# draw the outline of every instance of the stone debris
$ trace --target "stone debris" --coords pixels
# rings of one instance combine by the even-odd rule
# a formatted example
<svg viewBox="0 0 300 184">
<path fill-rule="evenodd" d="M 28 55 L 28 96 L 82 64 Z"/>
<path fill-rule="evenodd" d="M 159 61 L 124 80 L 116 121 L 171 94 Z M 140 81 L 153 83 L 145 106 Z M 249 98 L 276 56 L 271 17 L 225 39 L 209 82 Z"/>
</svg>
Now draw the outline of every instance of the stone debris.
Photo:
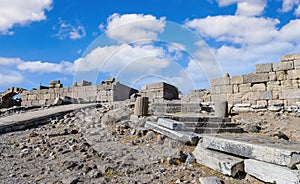
<svg viewBox="0 0 300 184">
<path fill-rule="evenodd" d="M 199 178 L 199 182 L 202 184 L 222 184 L 222 182 L 218 177 L 214 176 L 209 176 L 211 177 L 201 177 Z"/>
<path fill-rule="evenodd" d="M 244 170 L 244 166 L 243 159 L 233 156 L 222 153 L 204 148 L 202 144 L 200 143 L 199 143 L 193 152 L 193 156 L 194 155 L 198 164 L 204 165 L 216 171 L 226 175 L 232 176 L 236 176 L 240 171 L 241 174 Z"/>
<path fill-rule="evenodd" d="M 299 184 L 300 182 L 300 171 L 298 170 L 292 170 L 286 167 L 284 167 L 264 162 L 251 159 L 246 159 L 245 162 L 245 172 L 265 182 L 271 183 L 290 184 Z"/>
</svg>

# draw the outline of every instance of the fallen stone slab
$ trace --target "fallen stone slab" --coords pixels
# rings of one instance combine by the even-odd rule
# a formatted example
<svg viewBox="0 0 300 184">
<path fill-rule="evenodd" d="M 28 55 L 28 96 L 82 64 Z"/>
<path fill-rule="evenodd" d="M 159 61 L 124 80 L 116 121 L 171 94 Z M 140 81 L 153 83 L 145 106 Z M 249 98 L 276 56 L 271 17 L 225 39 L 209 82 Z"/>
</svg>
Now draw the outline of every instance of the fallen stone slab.
<svg viewBox="0 0 300 184">
<path fill-rule="evenodd" d="M 279 166 L 274 164 L 264 162 L 251 159 L 246 159 L 244 163 L 245 165 L 245 172 L 252 176 L 253 176 L 262 181 L 270 183 L 287 184 L 299 184 L 300 182 L 300 171 L 298 170 L 292 170 L 286 167 Z"/>
<path fill-rule="evenodd" d="M 235 176 L 237 173 L 245 171 L 244 170 L 244 166 L 243 159 L 233 156 L 229 155 L 219 152 L 207 149 L 203 147 L 202 143 L 198 143 L 198 144 L 194 151 L 193 150 L 193 155 L 195 156 L 197 163 L 208 167 L 214 170 L 223 174 L 231 176 Z"/>
<path fill-rule="evenodd" d="M 228 127 L 230 128 L 224 127 L 226 128 L 221 127 L 217 128 L 201 127 L 199 127 L 195 128 L 187 129 L 188 132 L 189 130 L 196 133 L 201 133 L 201 134 L 205 133 L 209 134 L 216 133 L 242 133 L 243 131 L 243 129 L 242 128 L 234 127 Z"/>
<path fill-rule="evenodd" d="M 203 116 L 196 114 L 179 114 L 181 115 L 173 114 L 165 114 L 164 118 L 165 117 L 167 117 L 174 120 L 182 122 L 231 122 L 231 118 L 227 117 L 221 117 L 207 116 Z"/>
<path fill-rule="evenodd" d="M 179 122 L 175 120 L 164 118 L 159 118 L 157 122 L 157 124 L 170 129 L 172 130 L 176 130 L 183 131 L 186 129 L 183 123 L 181 122 Z"/>
<path fill-rule="evenodd" d="M 181 142 L 190 144 L 195 145 L 198 143 L 200 136 L 197 134 L 191 132 L 175 131 L 162 126 L 157 124 L 154 122 L 147 121 L 145 124 L 145 128 L 147 128 L 171 138 Z"/>
<path fill-rule="evenodd" d="M 293 167 L 300 162 L 300 143 L 291 142 L 284 140 L 274 139 L 267 137 L 259 136 L 255 135 L 235 134 L 226 134 L 220 135 L 214 134 L 216 135 L 203 135 L 203 147 L 224 152 L 248 158 L 259 160 L 284 166 Z"/>
<path fill-rule="evenodd" d="M 202 184 L 222 184 L 221 180 L 217 177 L 215 176 L 211 176 L 209 177 L 201 177 L 199 178 L 199 182 Z"/>
<path fill-rule="evenodd" d="M 43 109 L 38 111 L 27 112 L 13 115 L 5 117 L 0 118 L 0 132 L 6 132 L 14 130 L 18 130 L 26 128 L 34 125 L 43 123 L 42 119 L 43 120 L 46 120 L 52 117 L 53 117 L 70 112 L 81 109 L 91 108 L 97 106 L 97 104 L 69 104 L 71 105 L 67 105 L 52 107 L 47 109 Z"/>
</svg>

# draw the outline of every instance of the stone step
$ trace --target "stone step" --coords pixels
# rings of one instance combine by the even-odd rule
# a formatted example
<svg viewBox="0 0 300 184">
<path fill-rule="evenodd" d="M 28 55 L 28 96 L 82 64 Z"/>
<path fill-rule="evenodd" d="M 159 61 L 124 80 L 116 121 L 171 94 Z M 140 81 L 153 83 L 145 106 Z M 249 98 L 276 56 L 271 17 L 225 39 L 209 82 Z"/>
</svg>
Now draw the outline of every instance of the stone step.
<svg viewBox="0 0 300 184">
<path fill-rule="evenodd" d="M 214 128 L 202 127 L 199 127 L 195 128 L 188 128 L 184 131 L 189 131 L 197 133 L 205 134 L 224 133 L 243 133 L 243 129 L 241 128 L 236 127 L 235 129 L 235 127 L 225 128 Z"/>
<path fill-rule="evenodd" d="M 298 163 L 300 163 L 300 143 L 296 143 L 283 140 L 275 139 L 270 138 L 256 135 L 234 134 L 225 134 L 221 135 L 214 134 L 216 135 L 204 135 L 202 140 L 204 148 L 207 148 L 220 151 L 247 158 L 254 159 L 275 164 L 283 166 L 294 167 Z"/>
<path fill-rule="evenodd" d="M 175 114 L 165 114 L 165 115 L 160 117 L 165 118 L 169 118 L 177 121 L 184 122 L 231 122 L 231 118 L 227 117 L 221 117 L 205 116 L 201 116 L 197 114 L 183 114 L 179 115 Z"/>
<path fill-rule="evenodd" d="M 260 180 L 268 183 L 289 184 L 299 184 L 300 182 L 300 171 L 298 170 L 292 170 L 286 167 L 284 167 L 264 162 L 251 159 L 246 159 L 244 163 L 245 165 L 245 172 L 252 176 L 253 176 Z"/>
<path fill-rule="evenodd" d="M 244 166 L 243 159 L 233 156 L 222 153 L 204 148 L 202 144 L 199 142 L 197 146 L 193 152 L 194 157 L 195 156 L 197 163 L 208 167 L 214 170 L 223 174 L 231 176 L 235 176 L 237 173 L 245 171 L 244 170 Z"/>
<path fill-rule="evenodd" d="M 170 129 L 159 125 L 154 122 L 147 121 L 145 124 L 145 128 L 151 129 L 152 130 L 156 132 L 171 138 L 176 140 L 187 144 L 196 145 L 198 142 L 200 138 L 201 137 L 197 134 L 192 132 L 178 131 L 172 130 Z"/>
<path fill-rule="evenodd" d="M 180 122 L 172 119 L 166 118 L 159 118 L 157 124 L 169 128 L 173 130 L 183 130 L 186 128 L 190 128 L 194 127 L 195 128 L 199 127 L 214 128 L 220 128 L 233 127 L 237 127 L 239 124 L 228 122 Z"/>
<path fill-rule="evenodd" d="M 243 132 L 243 129 L 236 127 L 238 124 L 229 123 L 224 122 L 220 123 L 215 122 L 197 123 L 199 122 L 194 123 L 186 122 L 180 122 L 175 120 L 164 118 L 159 118 L 157 124 L 164 127 L 168 128 L 172 130 L 183 131 L 188 131 L 198 133 L 222 133 L 226 132 L 231 133 L 239 133 Z M 200 126 L 202 125 L 203 127 Z M 227 126 L 228 123 L 228 127 Z"/>
</svg>

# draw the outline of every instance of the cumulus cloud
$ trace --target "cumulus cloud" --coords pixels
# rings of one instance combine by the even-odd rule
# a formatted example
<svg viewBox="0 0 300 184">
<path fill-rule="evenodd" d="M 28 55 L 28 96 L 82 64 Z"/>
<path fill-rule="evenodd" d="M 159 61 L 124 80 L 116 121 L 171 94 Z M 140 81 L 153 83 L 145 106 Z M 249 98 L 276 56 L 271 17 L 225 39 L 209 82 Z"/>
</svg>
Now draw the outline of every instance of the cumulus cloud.
<svg viewBox="0 0 300 184">
<path fill-rule="evenodd" d="M 17 67 L 19 70 L 31 72 L 36 73 L 51 73 L 55 72 L 60 73 L 71 73 L 73 70 L 73 64 L 69 62 L 63 61 L 62 61 L 59 63 L 54 63 L 37 61 L 30 62 L 32 61 L 26 61 L 28 62 L 23 62 L 17 65 Z"/>
<path fill-rule="evenodd" d="M 267 5 L 267 1 L 265 0 L 217 0 L 218 4 L 222 7 L 234 4 L 238 4 L 237 5 L 236 15 L 249 16 L 258 16 L 262 14 Z"/>
<path fill-rule="evenodd" d="M 14 34 L 11 30 L 12 27 L 17 24 L 20 25 L 25 25 L 35 21 L 39 21 L 47 19 L 46 18 L 45 12 L 51 10 L 52 0 L 30 0 L 26 1 L 22 0 L 1 0 L 0 3 L 0 32 L 3 34 Z"/>
<path fill-rule="evenodd" d="M 163 48 L 157 47 L 150 45 L 135 45 L 121 44 L 123 45 L 114 46 L 98 47 L 91 52 L 87 56 L 78 59 L 74 62 L 75 66 L 77 72 L 91 71 L 96 70 L 100 70 L 101 72 L 114 73 L 119 71 L 123 68 L 127 66 L 126 72 L 141 72 L 150 71 L 154 72 L 159 70 L 168 66 L 169 61 L 166 58 Z M 135 63 L 134 65 L 130 65 L 131 63 Z"/>
<path fill-rule="evenodd" d="M 0 65 L 5 66 L 13 66 L 23 62 L 20 58 L 10 58 L 0 57 Z"/>
<path fill-rule="evenodd" d="M 295 6 L 300 4 L 300 0 L 283 0 L 282 7 L 280 10 L 282 12 L 287 12 L 291 11 L 294 7 Z"/>
<path fill-rule="evenodd" d="M 149 39 L 155 39 L 157 38 L 157 34 L 163 32 L 166 23 L 165 18 L 166 17 L 162 17 L 158 19 L 154 16 L 153 15 L 133 14 L 127 14 L 121 15 L 116 13 L 112 15 L 107 19 L 106 33 L 108 37 L 121 43 L 131 42 L 140 40 Z M 103 29 L 103 25 L 99 26 Z"/>
<path fill-rule="evenodd" d="M 14 71 L 8 71 L 10 70 L 2 71 L 0 69 L 0 88 L 18 84 L 22 83 L 24 81 L 24 77 L 19 73 Z"/>
<path fill-rule="evenodd" d="M 84 26 L 82 26 L 77 20 L 77 25 L 73 25 L 61 19 L 59 19 L 59 24 L 58 28 L 56 27 L 52 28 L 58 32 L 54 35 L 60 39 L 65 39 L 67 38 L 73 40 L 84 38 L 86 35 L 86 31 Z"/>
</svg>

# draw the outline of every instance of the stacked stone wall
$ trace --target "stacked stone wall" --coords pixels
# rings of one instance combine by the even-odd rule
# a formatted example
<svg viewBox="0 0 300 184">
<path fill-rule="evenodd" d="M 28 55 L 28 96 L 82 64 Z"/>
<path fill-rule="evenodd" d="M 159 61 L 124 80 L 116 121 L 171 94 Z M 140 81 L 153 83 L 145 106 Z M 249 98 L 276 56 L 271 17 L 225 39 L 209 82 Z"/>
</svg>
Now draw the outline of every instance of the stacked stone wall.
<svg viewBox="0 0 300 184">
<path fill-rule="evenodd" d="M 282 57 L 280 62 L 261 64 L 256 64 L 256 70 L 254 73 L 238 76 L 228 77 L 230 76 L 225 76 L 222 78 L 212 79 L 210 82 L 211 101 L 218 102 L 227 100 L 231 104 L 244 103 L 248 103 L 257 108 L 269 108 L 273 106 L 281 107 L 296 106 L 300 106 L 300 54 L 294 54 L 288 55 Z"/>
<path fill-rule="evenodd" d="M 152 83 L 145 86 L 142 86 L 142 88 L 140 92 L 141 96 L 145 97 L 149 97 L 150 100 L 161 99 L 169 100 L 178 99 L 179 94 L 178 89 L 174 86 L 163 82 L 159 82 L 157 83 Z"/>
</svg>

